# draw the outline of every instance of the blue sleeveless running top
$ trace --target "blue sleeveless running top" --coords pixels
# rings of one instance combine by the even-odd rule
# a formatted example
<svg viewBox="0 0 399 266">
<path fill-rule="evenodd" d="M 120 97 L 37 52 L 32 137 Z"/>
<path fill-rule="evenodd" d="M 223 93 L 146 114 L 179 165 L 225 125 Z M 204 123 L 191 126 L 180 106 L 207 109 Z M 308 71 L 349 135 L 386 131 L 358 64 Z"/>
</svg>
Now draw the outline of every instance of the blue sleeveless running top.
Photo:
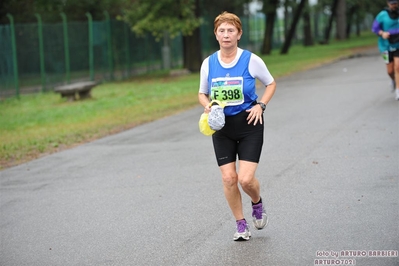
<svg viewBox="0 0 399 266">
<path fill-rule="evenodd" d="M 217 51 L 209 57 L 208 91 L 208 96 L 210 94 L 211 100 L 220 100 L 228 103 L 224 108 L 224 112 L 226 116 L 232 116 L 251 108 L 251 107 L 256 101 L 258 97 L 256 94 L 255 78 L 250 75 L 248 68 L 250 59 L 252 53 L 244 49 L 236 65 L 230 68 L 225 68 L 219 63 Z"/>
</svg>

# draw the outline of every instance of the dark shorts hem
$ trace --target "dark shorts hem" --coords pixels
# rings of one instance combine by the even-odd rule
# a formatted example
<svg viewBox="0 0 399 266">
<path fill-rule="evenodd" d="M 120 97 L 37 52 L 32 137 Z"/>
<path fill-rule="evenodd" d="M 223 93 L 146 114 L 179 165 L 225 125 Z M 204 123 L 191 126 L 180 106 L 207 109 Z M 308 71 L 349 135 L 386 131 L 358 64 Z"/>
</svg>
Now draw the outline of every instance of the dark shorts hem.
<svg viewBox="0 0 399 266">
<path fill-rule="evenodd" d="M 252 124 L 248 125 L 247 119 L 248 113 L 244 111 L 234 116 L 226 116 L 226 122 L 224 127 L 219 131 L 215 132 L 212 136 L 214 149 L 218 166 L 221 166 L 236 161 L 237 159 L 256 163 L 259 163 L 263 143 L 264 125 L 259 123 L 255 126 Z"/>
</svg>

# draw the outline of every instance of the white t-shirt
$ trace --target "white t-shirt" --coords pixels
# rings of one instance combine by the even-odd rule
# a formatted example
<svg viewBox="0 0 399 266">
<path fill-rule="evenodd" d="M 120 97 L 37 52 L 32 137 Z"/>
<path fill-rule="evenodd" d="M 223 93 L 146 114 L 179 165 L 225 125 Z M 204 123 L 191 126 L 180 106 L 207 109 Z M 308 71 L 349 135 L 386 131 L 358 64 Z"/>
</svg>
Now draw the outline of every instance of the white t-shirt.
<svg viewBox="0 0 399 266">
<path fill-rule="evenodd" d="M 262 84 L 266 86 L 272 83 L 274 80 L 267 67 L 263 60 L 258 56 L 252 53 L 251 55 L 248 67 L 249 72 L 252 77 L 259 79 Z M 200 75 L 200 80 L 199 93 L 208 94 L 208 84 L 209 62 L 209 56 L 203 62 L 201 66 Z M 225 68 L 229 68 L 234 67 L 237 63 L 243 51 L 241 48 L 238 48 L 237 53 L 235 59 L 231 63 L 227 64 L 220 60 L 220 51 L 217 52 L 219 63 Z"/>
</svg>

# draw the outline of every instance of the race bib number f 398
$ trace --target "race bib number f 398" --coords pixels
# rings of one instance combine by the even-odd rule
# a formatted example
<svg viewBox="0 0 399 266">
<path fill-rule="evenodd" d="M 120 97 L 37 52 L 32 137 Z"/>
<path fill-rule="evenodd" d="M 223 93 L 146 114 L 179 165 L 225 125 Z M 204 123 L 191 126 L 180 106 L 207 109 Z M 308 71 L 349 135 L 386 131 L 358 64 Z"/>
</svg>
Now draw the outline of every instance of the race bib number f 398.
<svg viewBox="0 0 399 266">
<path fill-rule="evenodd" d="M 243 87 L 243 77 L 221 77 L 212 79 L 211 84 L 211 99 L 220 101 L 225 102 L 227 106 L 232 106 L 241 104 L 244 102 Z"/>
</svg>

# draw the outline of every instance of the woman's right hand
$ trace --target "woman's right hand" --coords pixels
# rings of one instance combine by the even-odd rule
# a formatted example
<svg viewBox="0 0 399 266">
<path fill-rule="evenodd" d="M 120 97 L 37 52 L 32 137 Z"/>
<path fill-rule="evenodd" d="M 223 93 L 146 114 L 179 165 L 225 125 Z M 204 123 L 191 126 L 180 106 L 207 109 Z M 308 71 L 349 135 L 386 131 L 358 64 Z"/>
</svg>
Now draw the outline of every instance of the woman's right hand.
<svg viewBox="0 0 399 266">
<path fill-rule="evenodd" d="M 209 104 L 205 106 L 204 109 L 204 113 L 209 113 L 211 110 L 211 108 Z"/>
</svg>

